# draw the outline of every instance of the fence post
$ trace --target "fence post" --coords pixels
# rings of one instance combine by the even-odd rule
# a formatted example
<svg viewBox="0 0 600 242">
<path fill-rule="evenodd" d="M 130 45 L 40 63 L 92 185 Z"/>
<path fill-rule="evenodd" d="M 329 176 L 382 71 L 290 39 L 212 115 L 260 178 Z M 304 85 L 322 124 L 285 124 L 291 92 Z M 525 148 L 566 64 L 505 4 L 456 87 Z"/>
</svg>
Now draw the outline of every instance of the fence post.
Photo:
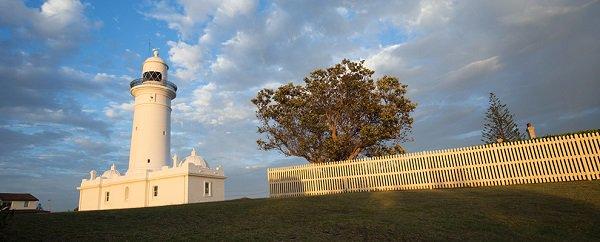
<svg viewBox="0 0 600 242">
<path fill-rule="evenodd" d="M 580 134 L 575 134 L 574 137 L 574 143 L 577 148 L 578 153 L 577 157 L 580 162 L 583 169 L 584 169 L 584 173 L 587 180 L 592 180 L 591 173 L 591 171 L 588 165 L 588 158 L 582 148 L 583 144 L 582 138 L 581 138 Z"/>
<path fill-rule="evenodd" d="M 433 183 L 431 177 L 431 167 L 429 163 L 430 161 L 430 157 L 427 155 L 431 154 L 428 152 L 430 151 L 426 152 L 424 157 L 425 169 L 427 176 L 427 182 L 429 189 L 433 189 Z"/>
</svg>

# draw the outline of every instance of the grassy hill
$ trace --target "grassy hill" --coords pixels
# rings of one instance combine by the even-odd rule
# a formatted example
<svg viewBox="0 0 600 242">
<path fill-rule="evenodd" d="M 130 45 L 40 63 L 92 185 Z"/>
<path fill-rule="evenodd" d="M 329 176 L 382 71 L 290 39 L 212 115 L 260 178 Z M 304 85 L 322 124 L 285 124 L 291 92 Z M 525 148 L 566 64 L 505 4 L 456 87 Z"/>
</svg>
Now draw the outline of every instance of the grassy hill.
<svg viewBox="0 0 600 242">
<path fill-rule="evenodd" d="M 485 240 L 585 240 L 600 241 L 600 181 L 571 182 L 475 188 L 390 192 L 356 193 L 325 196 L 283 199 L 250 199 L 211 203 L 106 211 L 56 213 L 52 214 L 28 214 L 16 215 L 4 231 L 1 240 L 158 240 L 282 240 Z"/>
</svg>

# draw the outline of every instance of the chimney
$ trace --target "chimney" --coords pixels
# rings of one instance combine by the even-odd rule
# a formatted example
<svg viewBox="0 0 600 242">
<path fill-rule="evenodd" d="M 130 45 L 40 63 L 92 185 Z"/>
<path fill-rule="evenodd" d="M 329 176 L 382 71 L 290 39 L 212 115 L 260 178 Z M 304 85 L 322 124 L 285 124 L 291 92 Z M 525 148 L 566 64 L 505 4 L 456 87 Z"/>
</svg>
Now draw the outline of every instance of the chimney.
<svg viewBox="0 0 600 242">
<path fill-rule="evenodd" d="M 529 139 L 535 139 L 537 136 L 536 135 L 534 126 L 530 123 L 527 123 L 527 133 L 529 137 Z"/>
</svg>

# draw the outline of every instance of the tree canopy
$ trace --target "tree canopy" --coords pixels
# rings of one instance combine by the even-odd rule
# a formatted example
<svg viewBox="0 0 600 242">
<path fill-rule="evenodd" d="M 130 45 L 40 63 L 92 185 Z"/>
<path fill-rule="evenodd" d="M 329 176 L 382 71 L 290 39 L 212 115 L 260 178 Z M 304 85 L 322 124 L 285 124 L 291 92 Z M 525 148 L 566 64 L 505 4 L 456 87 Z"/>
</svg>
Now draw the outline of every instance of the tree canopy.
<svg viewBox="0 0 600 242">
<path fill-rule="evenodd" d="M 482 141 L 486 143 L 495 143 L 499 140 L 506 141 L 517 141 L 522 139 L 522 136 L 517 126 L 513 120 L 513 116 L 510 112 L 505 104 L 501 103 L 498 97 L 494 93 L 490 93 L 489 98 L 489 106 L 486 112 L 484 122 L 484 127 L 482 131 Z"/>
<path fill-rule="evenodd" d="M 363 156 L 375 156 L 391 154 L 404 153 L 401 143 L 406 141 L 412 128 L 413 119 L 410 115 L 417 105 L 406 97 L 407 86 L 399 82 L 398 77 L 384 76 L 374 81 L 373 76 L 374 72 L 363 65 L 364 61 L 355 62 L 345 59 L 340 63 L 326 69 L 317 69 L 304 78 L 304 85 L 285 84 L 276 89 L 261 89 L 252 101 L 257 107 L 256 114 L 260 123 L 257 131 L 265 136 L 257 141 L 259 148 L 265 150 L 277 150 L 288 156 L 302 157 L 312 163 L 354 159 Z"/>
</svg>

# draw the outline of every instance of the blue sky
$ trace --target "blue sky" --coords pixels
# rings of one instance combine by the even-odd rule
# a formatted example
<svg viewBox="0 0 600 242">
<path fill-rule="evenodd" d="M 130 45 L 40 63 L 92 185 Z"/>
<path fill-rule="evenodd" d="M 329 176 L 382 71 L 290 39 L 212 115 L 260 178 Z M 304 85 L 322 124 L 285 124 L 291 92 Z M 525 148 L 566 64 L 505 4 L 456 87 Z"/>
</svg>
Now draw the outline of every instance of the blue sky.
<svg viewBox="0 0 600 242">
<path fill-rule="evenodd" d="M 262 88 L 272 88 L 287 82 L 299 83 L 312 69 L 330 66 L 344 58 L 363 61 L 379 75 L 394 75 L 409 86 L 409 96 L 418 103 L 412 135 L 413 141 L 405 144 L 409 152 L 480 144 L 482 121 L 489 92 L 495 92 L 511 110 L 521 128 L 531 121 L 541 135 L 596 128 L 600 120 L 600 98 L 596 95 L 600 87 L 600 16 L 599 1 L 254 1 L 73 1 L 67 0 L 27 1 L 0 1 L 0 139 L 0 192 L 30 192 L 55 211 L 76 208 L 78 196 L 75 188 L 91 169 L 103 172 L 114 162 L 121 171 L 125 171 L 128 159 L 132 100 L 128 92 L 128 82 L 140 76 L 141 63 L 148 55 L 148 44 L 159 50 L 170 66 L 170 80 L 179 86 L 178 97 L 173 101 L 172 152 L 184 158 L 194 146 L 211 166 L 223 165 L 227 176 L 226 198 L 267 196 L 266 168 L 306 162 L 300 159 L 257 150 L 255 142 L 257 136 L 254 109 L 249 100 Z"/>
</svg>

